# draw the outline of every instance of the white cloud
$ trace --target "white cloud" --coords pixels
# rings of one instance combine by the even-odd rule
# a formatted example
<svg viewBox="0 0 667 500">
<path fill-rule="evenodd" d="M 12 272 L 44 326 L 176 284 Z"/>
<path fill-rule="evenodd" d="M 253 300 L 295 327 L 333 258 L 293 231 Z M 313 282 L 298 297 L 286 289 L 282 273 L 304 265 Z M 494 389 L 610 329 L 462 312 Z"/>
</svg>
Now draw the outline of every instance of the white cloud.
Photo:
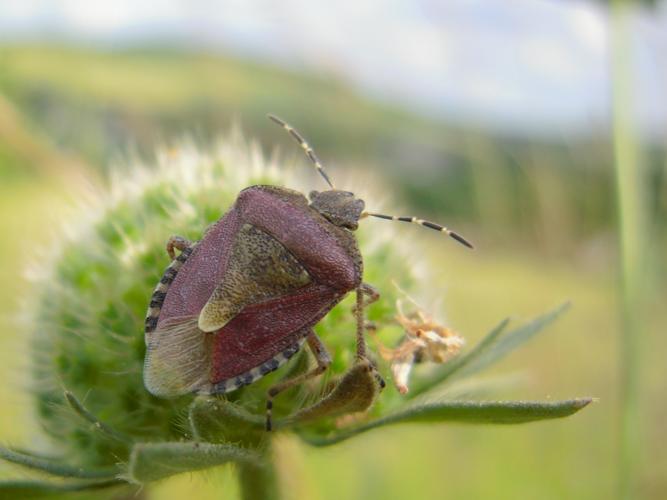
<svg viewBox="0 0 667 500">
<path fill-rule="evenodd" d="M 525 40 L 518 48 L 521 56 L 521 61 L 526 67 L 535 70 L 538 76 L 543 76 L 566 86 L 579 82 L 586 78 L 589 66 L 582 63 L 583 56 L 574 56 L 571 51 L 574 48 L 555 37 L 536 36 Z"/>
<path fill-rule="evenodd" d="M 337 74 L 363 87 L 367 92 L 437 114 L 481 114 L 512 120 L 555 122 L 608 116 L 608 20 L 604 6 L 581 0 L 477 0 L 419 1 L 387 0 L 340 0 L 336 2 L 248 0 L 0 0 L 0 34 L 16 29 L 39 34 L 42 29 L 84 39 L 127 42 L 151 37 L 224 47 L 283 64 L 294 65 Z M 642 64 L 637 79 L 659 75 L 663 82 L 667 69 L 662 53 L 667 49 L 667 8 L 643 20 L 637 35 L 643 43 L 642 49 L 655 59 L 654 67 Z M 661 101 L 661 85 L 641 85 L 644 104 Z M 652 120 L 667 122 L 655 109 L 660 107 L 650 106 Z"/>
<path fill-rule="evenodd" d="M 569 7 L 569 16 L 572 29 L 575 35 L 586 49 L 598 54 L 602 54 L 606 51 L 608 43 L 608 19 L 603 10 L 598 6 L 588 3 L 584 3 L 578 2 Z"/>
</svg>

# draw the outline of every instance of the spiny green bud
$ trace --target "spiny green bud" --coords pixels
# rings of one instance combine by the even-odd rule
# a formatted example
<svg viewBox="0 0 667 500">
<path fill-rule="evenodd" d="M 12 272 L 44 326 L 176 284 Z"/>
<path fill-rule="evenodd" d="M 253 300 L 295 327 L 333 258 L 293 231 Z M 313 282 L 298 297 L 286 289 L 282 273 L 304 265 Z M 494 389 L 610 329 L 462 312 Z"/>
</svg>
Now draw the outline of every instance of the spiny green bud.
<svg viewBox="0 0 667 500">
<path fill-rule="evenodd" d="M 40 291 L 34 311 L 34 388 L 41 425 L 77 462 L 95 465 L 110 465 L 128 457 L 128 451 L 122 444 L 84 427 L 63 400 L 63 388 L 82 400 L 88 410 L 110 427 L 136 441 L 170 441 L 192 438 L 186 415 L 193 396 L 170 399 L 153 398 L 145 389 L 141 378 L 145 352 L 143 320 L 152 291 L 170 260 L 164 248 L 169 235 L 180 234 L 193 241 L 200 240 L 206 228 L 229 209 L 241 188 L 256 184 L 281 185 L 306 191 L 305 182 L 297 180 L 283 166 L 266 162 L 255 147 L 238 140 L 225 143 L 211 156 L 184 147 L 163 156 L 157 168 L 141 168 L 114 182 L 111 196 L 99 199 L 99 206 L 88 208 L 94 215 L 84 216 L 74 236 L 64 242 L 58 256 L 38 284 Z M 366 221 L 358 233 L 364 258 L 364 278 L 383 291 L 382 301 L 368 309 L 369 318 L 379 325 L 391 325 L 396 289 L 391 280 L 397 280 L 408 290 L 418 281 L 408 255 L 396 242 L 386 224 Z M 279 420 L 318 400 L 322 381 L 333 380 L 355 364 L 355 321 L 352 313 L 353 297 L 346 298 L 315 329 L 334 357 L 330 371 L 304 388 L 290 390 L 275 399 L 274 413 Z M 230 393 L 227 398 L 252 415 L 263 415 L 267 388 L 287 374 L 306 367 L 308 359 L 304 356 L 290 365 L 245 388 Z M 304 168 L 301 177 L 313 179 Z"/>
</svg>

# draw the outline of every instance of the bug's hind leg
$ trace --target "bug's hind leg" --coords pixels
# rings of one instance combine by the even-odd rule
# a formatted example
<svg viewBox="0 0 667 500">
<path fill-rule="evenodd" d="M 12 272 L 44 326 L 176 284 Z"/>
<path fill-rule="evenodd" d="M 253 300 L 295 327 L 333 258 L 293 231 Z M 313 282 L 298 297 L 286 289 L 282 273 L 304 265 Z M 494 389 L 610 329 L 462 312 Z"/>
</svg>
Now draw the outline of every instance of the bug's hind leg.
<svg viewBox="0 0 667 500">
<path fill-rule="evenodd" d="M 307 372 L 289 379 L 284 380 L 269 388 L 267 392 L 266 415 L 266 430 L 271 432 L 272 426 L 272 417 L 273 399 L 280 393 L 288 389 L 320 375 L 329 367 L 332 361 L 330 355 L 321 341 L 311 328 L 306 338 L 309 347 L 315 357 L 318 366 Z"/>
<path fill-rule="evenodd" d="M 174 235 L 169 238 L 166 245 L 166 250 L 171 259 L 175 261 L 176 257 L 174 249 L 176 249 L 182 252 L 187 249 L 193 246 L 191 242 L 183 237 Z"/>
</svg>

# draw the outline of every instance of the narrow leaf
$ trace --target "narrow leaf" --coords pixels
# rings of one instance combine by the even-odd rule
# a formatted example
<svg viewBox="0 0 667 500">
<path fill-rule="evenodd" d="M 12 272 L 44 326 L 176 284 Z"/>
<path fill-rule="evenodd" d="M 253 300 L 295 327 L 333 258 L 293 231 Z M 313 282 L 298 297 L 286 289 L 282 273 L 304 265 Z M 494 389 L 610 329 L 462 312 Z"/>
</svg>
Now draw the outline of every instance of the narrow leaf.
<svg viewBox="0 0 667 500">
<path fill-rule="evenodd" d="M 1 447 L 0 448 L 0 459 L 32 469 L 41 471 L 55 476 L 71 478 L 93 479 L 114 478 L 119 471 L 116 467 L 97 469 L 89 469 L 63 464 L 56 460 L 47 459 Z"/>
<path fill-rule="evenodd" d="M 488 334 L 469 352 L 446 363 L 443 368 L 430 378 L 420 383 L 416 384 L 409 394 L 413 398 L 438 385 L 454 375 L 458 377 L 471 375 L 489 366 L 503 358 L 515 349 L 530 339 L 554 321 L 565 311 L 569 308 L 569 303 L 564 303 L 553 310 L 507 333 L 503 333 L 510 319 L 505 319 Z"/>
<path fill-rule="evenodd" d="M 458 375 L 469 375 L 479 371 L 495 363 L 545 329 L 545 327 L 552 323 L 571 306 L 566 302 L 553 310 L 540 316 L 529 322 L 501 336 L 498 341 L 492 344 L 491 348 L 484 351 L 472 362 L 468 363 L 466 367 Z"/>
<path fill-rule="evenodd" d="M 83 405 L 71 392 L 65 390 L 64 394 L 65 398 L 72 409 L 81 417 L 93 425 L 95 429 L 113 440 L 128 444 L 132 444 L 132 439 L 115 430 L 102 422 L 86 408 Z"/>
<path fill-rule="evenodd" d="M 231 445 L 191 442 L 169 442 L 165 443 L 139 443 L 134 446 L 130 458 L 127 479 L 132 482 L 141 484 L 161 479 L 184 472 L 199 470 L 223 464 L 229 462 L 242 462 L 259 463 L 260 457 L 257 453 Z"/>
<path fill-rule="evenodd" d="M 119 479 L 110 479 L 112 480 L 98 481 L 64 482 L 58 483 L 54 482 L 30 480 L 0 481 L 0 498 L 14 499 L 25 498 L 35 499 L 42 498 L 57 497 L 62 498 L 62 493 L 69 492 L 89 491 L 122 486 L 122 485 L 129 486 L 126 482 Z"/>
<path fill-rule="evenodd" d="M 387 425 L 403 423 L 428 423 L 451 422 L 474 424 L 517 424 L 549 419 L 560 418 L 574 414 L 592 401 L 590 398 L 575 399 L 552 402 L 515 401 L 507 402 L 477 402 L 473 401 L 429 403 L 408 408 L 387 416 L 324 438 L 303 437 L 307 442 L 316 446 L 324 446 L 334 444 L 375 428 Z"/>
</svg>

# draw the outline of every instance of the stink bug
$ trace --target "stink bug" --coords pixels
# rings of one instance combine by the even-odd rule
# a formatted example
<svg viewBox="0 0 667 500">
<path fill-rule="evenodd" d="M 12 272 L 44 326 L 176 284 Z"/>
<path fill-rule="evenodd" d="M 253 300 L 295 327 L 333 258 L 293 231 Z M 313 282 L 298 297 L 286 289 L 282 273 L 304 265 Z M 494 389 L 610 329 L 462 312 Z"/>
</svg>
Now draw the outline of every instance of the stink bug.
<svg viewBox="0 0 667 500">
<path fill-rule="evenodd" d="M 173 235 L 166 246 L 171 262 L 152 294 L 145 322 L 146 353 L 143 382 L 150 393 L 162 397 L 172 397 L 189 393 L 222 394 L 252 383 L 282 365 L 307 342 L 317 361 L 317 367 L 306 373 L 281 382 L 269 389 L 267 403 L 267 430 L 271 428 L 272 399 L 283 390 L 323 373 L 331 363 L 331 357 L 312 328 L 350 291 L 356 291 L 357 362 L 366 362 L 363 309 L 380 296 L 374 288 L 362 282 L 363 262 L 353 233 L 360 219 L 369 216 L 415 223 L 445 233 L 469 247 L 473 247 L 459 235 L 439 225 L 413 217 L 397 217 L 363 211 L 366 204 L 352 193 L 336 189 L 315 153 L 296 130 L 275 116 L 269 115 L 271 120 L 284 128 L 299 144 L 331 189 L 323 192 L 311 192 L 308 199 L 298 192 L 283 187 L 255 185 L 241 191 L 231 209 L 207 230 L 198 243 Z"/>
</svg>

